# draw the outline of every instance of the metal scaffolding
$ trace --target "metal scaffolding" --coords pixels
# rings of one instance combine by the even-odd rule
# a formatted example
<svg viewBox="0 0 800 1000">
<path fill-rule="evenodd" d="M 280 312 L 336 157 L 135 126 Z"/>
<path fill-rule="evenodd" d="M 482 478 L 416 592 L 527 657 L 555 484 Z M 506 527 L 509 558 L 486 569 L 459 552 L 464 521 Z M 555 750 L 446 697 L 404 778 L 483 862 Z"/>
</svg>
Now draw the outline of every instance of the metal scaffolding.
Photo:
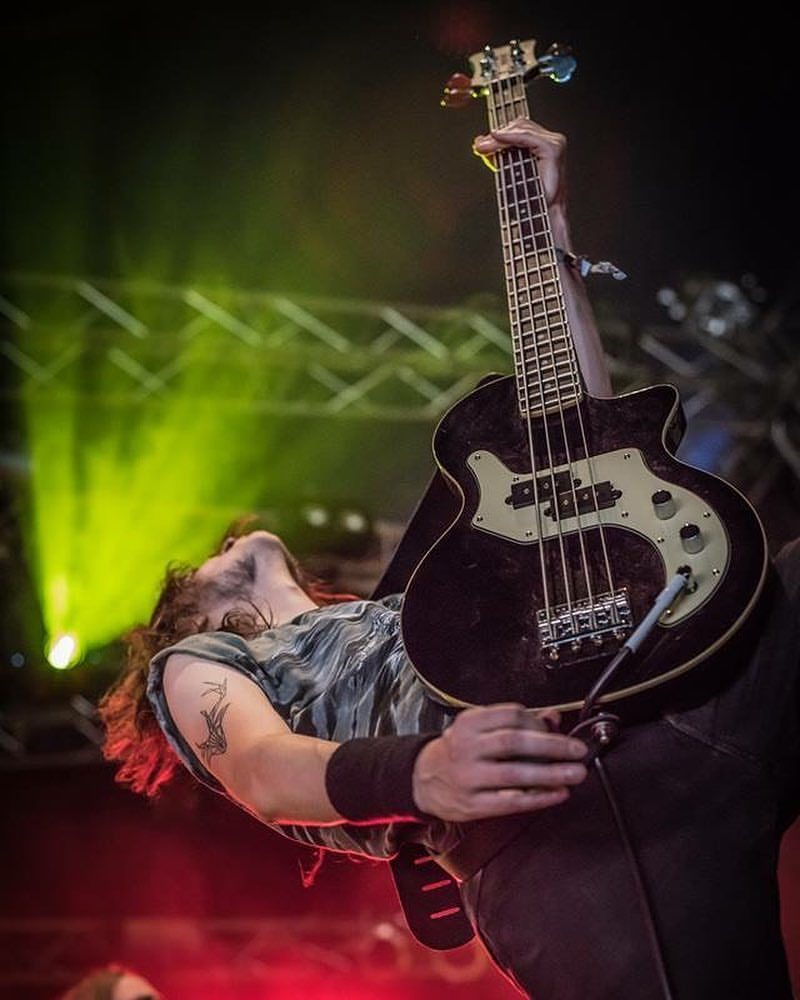
<svg viewBox="0 0 800 1000">
<path fill-rule="evenodd" d="M 394 420 L 434 420 L 487 371 L 509 371 L 511 349 L 503 318 L 493 312 L 467 308 L 439 309 L 383 303 L 300 298 L 277 294 L 28 274 L 6 276 L 0 283 L 0 315 L 4 318 L 0 350 L 17 372 L 13 392 L 42 390 L 52 397 L 76 392 L 94 402 L 143 404 L 169 396 L 192 357 L 196 364 L 198 339 L 215 342 L 214 360 L 235 372 L 261 363 L 287 375 L 282 381 L 239 403 L 260 412 L 293 416 L 355 416 Z M 70 378 L 78 365 L 92 372 L 91 380 Z M 222 406 L 238 403 L 222 394 L 213 398 Z M 207 391 L 214 393 L 212 378 Z"/>
</svg>

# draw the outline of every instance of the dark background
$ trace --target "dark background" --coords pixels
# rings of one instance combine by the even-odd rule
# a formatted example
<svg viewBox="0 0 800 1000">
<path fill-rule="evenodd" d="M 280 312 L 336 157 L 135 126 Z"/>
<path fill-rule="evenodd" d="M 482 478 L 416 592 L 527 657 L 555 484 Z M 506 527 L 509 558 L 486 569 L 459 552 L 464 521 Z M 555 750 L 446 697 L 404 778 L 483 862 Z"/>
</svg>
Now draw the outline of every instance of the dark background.
<svg viewBox="0 0 800 1000">
<path fill-rule="evenodd" d="M 534 117 L 568 135 L 571 214 L 576 247 L 593 257 L 610 258 L 630 273 L 629 281 L 596 291 L 612 314 L 639 324 L 659 315 L 655 292 L 697 273 L 738 280 L 754 273 L 773 303 L 794 297 L 798 272 L 796 171 L 797 61 L 788 8 L 764 4 L 738 10 L 697 5 L 459 3 L 293 6 L 257 11 L 237 0 L 206 11 L 189 4 L 30 4 L 4 14 L 2 77 L 4 136 L 2 162 L 3 269 L 124 278 L 143 275 L 177 283 L 208 277 L 242 288 L 445 305 L 502 295 L 496 230 L 487 174 L 469 153 L 470 138 L 484 128 L 482 111 L 445 112 L 436 107 L 443 83 L 475 48 L 519 36 L 572 43 L 580 63 L 575 79 L 563 89 L 542 81 L 532 91 Z M 171 969 L 122 941 L 120 923 L 138 916 L 247 917 L 364 912 L 377 922 L 395 909 L 383 872 L 331 862 L 309 896 L 298 884 L 298 849 L 270 837 L 219 801 L 187 791 L 177 804 L 148 805 L 115 788 L 104 765 L 6 770 L 0 774 L 6 806 L 3 856 L 10 873 L 1 914 L 4 974 L 24 956 L 22 921 L 99 919 L 119 933 L 97 956 L 77 950 L 81 961 L 125 956 L 168 983 Z M 301 979 L 302 954 L 283 985 L 312 997 L 394 995 L 370 980 L 334 992 L 335 976 Z M 797 851 L 786 851 L 782 870 L 796 983 L 799 989 Z M 9 986 L 8 997 L 53 997 L 55 979 Z M 484 978 L 446 995 L 511 995 Z M 445 995 L 434 975 L 397 996 Z M 190 992 L 176 984 L 172 996 L 226 996 L 220 985 Z M 13 431 L 13 407 L 7 407 L 6 446 L 25 448 Z M 64 986 L 76 954 L 59 967 Z"/>
<path fill-rule="evenodd" d="M 200 243 L 216 248 L 236 286 L 444 304 L 500 288 L 493 211 L 485 171 L 468 155 L 471 136 L 485 128 L 479 103 L 460 114 L 436 106 L 444 83 L 483 42 L 535 35 L 540 53 L 553 41 L 570 42 L 580 62 L 574 80 L 562 88 L 543 81 L 531 88 L 533 116 L 569 135 L 573 227 L 578 247 L 593 257 L 612 257 L 632 275 L 619 292 L 629 311 L 647 309 L 657 288 L 685 273 L 711 272 L 733 278 L 753 271 L 773 294 L 792 280 L 798 260 L 795 235 L 798 214 L 792 149 L 797 97 L 790 23 L 776 4 L 725 10 L 711 6 L 660 8 L 655 19 L 635 5 L 439 3 L 323 6 L 311 14 L 299 4 L 258 11 L 236 0 L 212 11 L 187 4 L 34 5 L 5 24 L 4 91 L 7 115 L 3 192 L 10 261 L 14 267 L 129 275 L 148 266 L 155 239 L 168 243 L 174 277 L 204 264 L 194 257 Z M 73 204 L 85 237 L 66 249 L 58 237 Z"/>
</svg>

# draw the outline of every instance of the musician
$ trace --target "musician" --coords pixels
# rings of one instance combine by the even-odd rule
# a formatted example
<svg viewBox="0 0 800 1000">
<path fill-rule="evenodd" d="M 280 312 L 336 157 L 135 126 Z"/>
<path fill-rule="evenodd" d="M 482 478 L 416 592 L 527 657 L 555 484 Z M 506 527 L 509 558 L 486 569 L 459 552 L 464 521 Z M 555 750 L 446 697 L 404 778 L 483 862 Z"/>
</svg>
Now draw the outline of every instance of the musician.
<svg viewBox="0 0 800 1000">
<path fill-rule="evenodd" d="M 703 703 L 628 727 L 603 759 L 627 818 L 631 848 L 639 857 L 645 885 L 640 888 L 599 780 L 585 762 L 588 744 L 561 731 L 559 715 L 505 703 L 456 711 L 431 699 L 405 657 L 399 630 L 400 593 L 374 601 L 332 594 L 306 575 L 277 536 L 263 531 L 231 534 L 197 570 L 171 571 L 150 623 L 131 632 L 128 669 L 103 701 L 108 757 L 120 762 L 119 779 L 150 795 L 168 781 L 179 760 L 200 780 L 277 830 L 309 844 L 389 859 L 407 839 L 422 844 L 437 856 L 458 851 L 462 836 L 486 826 L 473 821 L 527 813 L 528 826 L 495 849 L 484 844 L 483 864 L 461 887 L 467 908 L 493 960 L 522 990 L 543 1000 L 714 1000 L 718 998 L 792 998 L 779 924 L 775 868 L 780 835 L 796 815 L 800 798 L 797 663 L 800 635 L 800 545 L 790 546 L 780 555 L 773 610 L 758 649 L 723 691 Z M 485 158 L 510 145 L 532 148 L 539 160 L 557 245 L 571 251 L 565 209 L 564 138 L 521 119 L 474 142 L 474 150 Z M 582 370 L 592 395 L 611 395 L 600 343 L 579 274 L 564 266 L 563 289 Z"/>
</svg>

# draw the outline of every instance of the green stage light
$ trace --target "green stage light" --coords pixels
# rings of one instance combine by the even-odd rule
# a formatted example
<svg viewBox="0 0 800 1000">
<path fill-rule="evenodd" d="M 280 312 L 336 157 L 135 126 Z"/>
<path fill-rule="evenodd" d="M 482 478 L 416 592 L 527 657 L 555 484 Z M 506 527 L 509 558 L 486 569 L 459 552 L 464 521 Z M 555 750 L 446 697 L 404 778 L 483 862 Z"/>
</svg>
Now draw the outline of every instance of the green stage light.
<svg viewBox="0 0 800 1000">
<path fill-rule="evenodd" d="M 264 495 L 292 480 L 280 432 L 266 422 L 251 402 L 264 396 L 282 376 L 272 371 L 269 351 L 250 349 L 245 364 L 233 363 L 231 335 L 219 330 L 197 335 L 179 347 L 180 372 L 167 391 L 150 400 L 132 400 L 129 386 L 117 383 L 121 372 L 106 364 L 93 369 L 89 352 L 87 363 L 63 372 L 57 386 L 31 383 L 23 397 L 31 469 L 25 537 L 46 633 L 52 636 L 79 635 L 86 650 L 109 645 L 136 622 L 148 617 L 168 561 L 196 564 L 206 557 L 228 522 L 246 511 L 260 508 Z M 70 335 L 79 342 L 83 331 L 74 328 Z"/>
<path fill-rule="evenodd" d="M 66 634 L 55 638 L 49 643 L 46 654 L 48 662 L 54 669 L 61 670 L 69 669 L 77 664 L 81 658 L 81 654 L 79 642 L 74 635 Z"/>
<path fill-rule="evenodd" d="M 18 330 L 18 349 L 33 361 L 24 371 L 20 413 L 32 466 L 24 514 L 25 550 L 46 635 L 77 635 L 86 652 L 106 646 L 150 613 L 168 560 L 196 564 L 206 556 L 230 520 L 245 512 L 273 507 L 278 497 L 311 496 L 331 481 L 355 496 L 389 479 L 370 463 L 378 455 L 396 476 L 409 439 L 427 455 L 427 437 L 395 434 L 395 448 L 387 450 L 384 429 L 364 423 L 308 420 L 303 410 L 277 418 L 273 403 L 309 396 L 294 389 L 309 349 L 340 351 L 310 331 L 290 334 L 292 315 L 264 331 L 255 310 L 238 311 L 224 289 L 257 287 L 301 294 L 357 294 L 402 278 L 402 248 L 416 247 L 421 217 L 429 213 L 421 200 L 417 212 L 370 181 L 381 172 L 363 165 L 356 176 L 349 144 L 341 144 L 338 125 L 325 137 L 316 110 L 316 81 L 302 78 L 264 124 L 262 104 L 233 118 L 225 108 L 226 142 L 209 141 L 208 109 L 203 102 L 168 101 L 136 131 L 117 130 L 113 157 L 96 160 L 86 152 L 96 148 L 94 90 L 66 92 L 48 145 L 12 162 L 8 255 L 17 271 L 122 276 L 128 288 L 147 283 L 186 289 L 182 302 L 194 312 L 191 318 L 134 292 L 120 302 L 104 282 L 81 281 L 68 305 L 42 309 L 42 300 L 23 288 L 9 298 L 48 335 L 48 358 L 27 329 Z M 32 164 L 56 164 L 35 199 L 28 197 Z M 322 534 L 335 515 L 326 509 L 326 525 L 302 525 Z M 319 404 L 333 391 L 315 381 Z M 315 128 L 296 108 L 311 107 Z M 326 151 L 326 170 L 319 170 L 320 148 Z M 381 255 L 365 239 L 382 240 Z M 384 488 L 395 503 L 397 486 Z M 361 219 L 375 221 L 364 234 Z M 350 84 L 340 82 L 342 102 Z"/>
</svg>

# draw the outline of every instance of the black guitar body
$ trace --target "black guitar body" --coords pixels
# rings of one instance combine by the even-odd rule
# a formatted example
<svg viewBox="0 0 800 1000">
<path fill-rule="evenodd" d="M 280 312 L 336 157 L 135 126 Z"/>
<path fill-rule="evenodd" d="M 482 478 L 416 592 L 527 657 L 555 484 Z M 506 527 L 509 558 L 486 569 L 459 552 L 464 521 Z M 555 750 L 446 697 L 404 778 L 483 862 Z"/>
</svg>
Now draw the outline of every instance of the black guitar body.
<svg viewBox="0 0 800 1000">
<path fill-rule="evenodd" d="M 462 501 L 461 511 L 418 564 L 407 587 L 401 618 L 404 643 L 414 668 L 435 695 L 448 703 L 465 705 L 515 701 L 533 707 L 577 708 L 624 639 L 648 612 L 654 599 L 683 563 L 691 567 L 697 591 L 679 599 L 671 622 L 662 618 L 642 650 L 616 678 L 604 701 L 628 698 L 683 675 L 721 648 L 739 629 L 755 605 L 765 579 L 768 556 L 762 526 L 746 498 L 719 478 L 681 463 L 672 456 L 684 431 L 677 390 L 665 384 L 607 400 L 589 397 L 558 413 L 526 419 L 519 412 L 515 379 L 509 375 L 482 385 L 444 414 L 434 437 L 434 453 L 440 469 Z M 652 498 L 659 490 L 671 494 L 674 513 L 660 517 Z M 616 600 L 626 605 L 619 628 L 600 627 Z M 698 528 L 702 548 L 696 552 L 697 538 L 680 539 L 681 528 L 690 522 Z M 589 467 L 594 500 L 580 505 Z"/>
</svg>

